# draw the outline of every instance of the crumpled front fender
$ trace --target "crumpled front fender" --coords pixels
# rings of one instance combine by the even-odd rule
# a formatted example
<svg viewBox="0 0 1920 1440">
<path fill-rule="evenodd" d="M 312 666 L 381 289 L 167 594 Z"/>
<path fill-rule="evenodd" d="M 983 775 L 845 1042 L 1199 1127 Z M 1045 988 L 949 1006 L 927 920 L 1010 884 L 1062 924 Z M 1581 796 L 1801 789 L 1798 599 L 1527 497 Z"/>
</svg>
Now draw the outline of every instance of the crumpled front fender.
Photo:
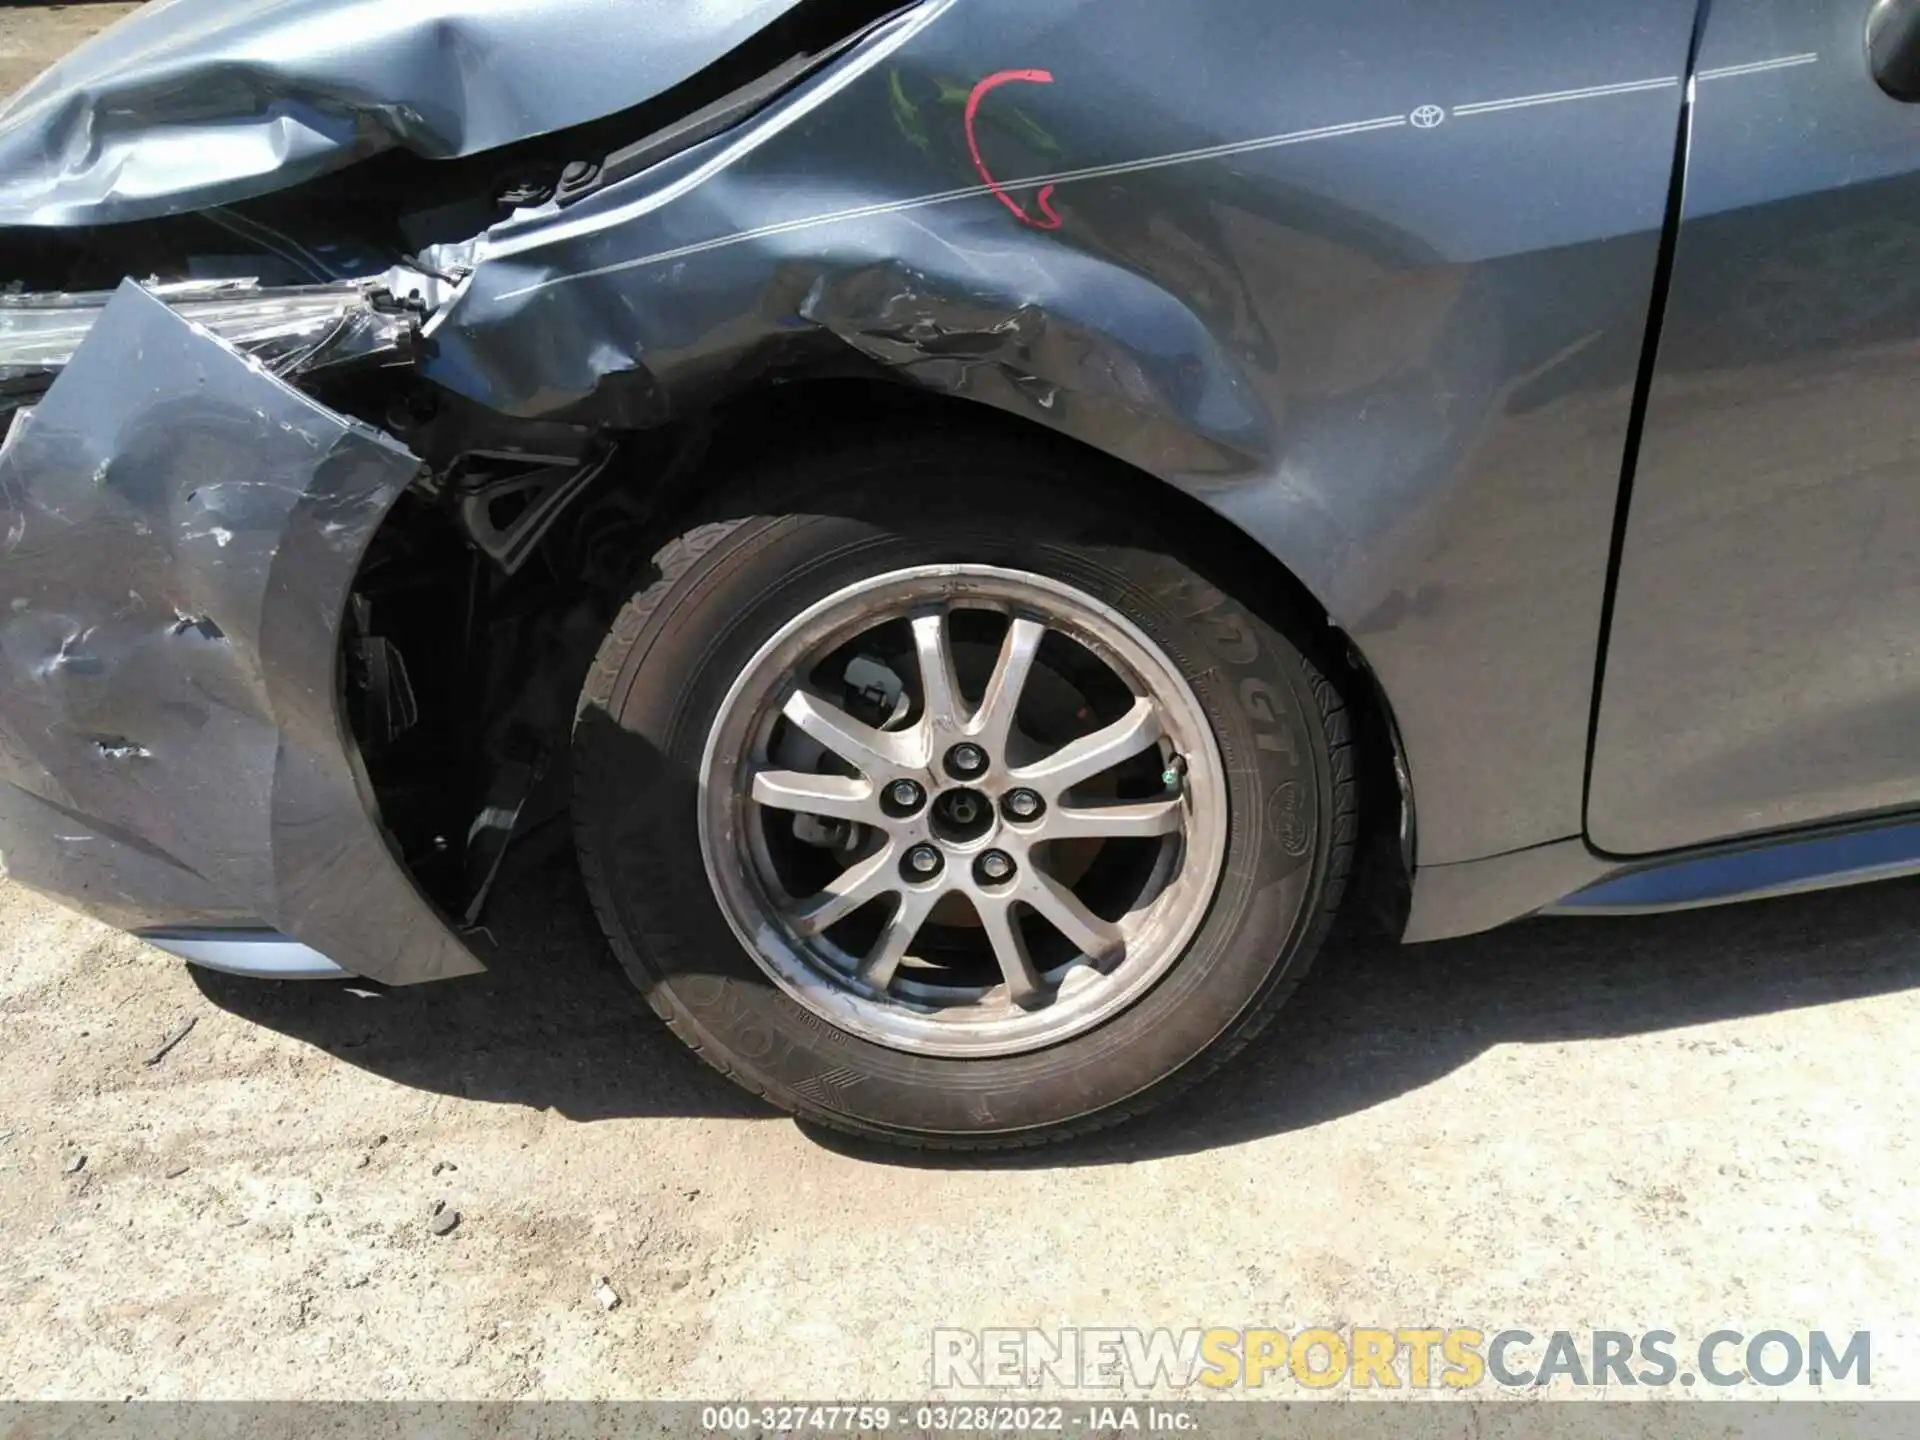
<svg viewBox="0 0 1920 1440">
<path fill-rule="evenodd" d="M 0 456 L 0 856 L 13 877 L 129 929 L 201 924 L 267 925 L 364 975 L 399 984 L 483 969 L 416 889 L 381 829 L 342 710 L 337 660 L 348 591 L 369 540 L 420 465 L 399 443 L 316 403 L 130 281 L 114 296 L 40 405 L 17 416 Z"/>
<path fill-rule="evenodd" d="M 765 381 L 876 373 L 989 406 L 1069 436 L 1193 496 L 1270 553 L 1343 631 L 1391 706 L 1420 813 L 1419 863 L 1448 864 L 1540 845 L 1580 833 L 1593 671 L 1619 477 L 1668 200 L 1679 83 L 1636 81 L 1682 69 L 1694 11 L 1684 0 L 1621 0 L 1618 53 L 1602 54 L 1553 7 L 1391 6 L 1238 0 L 967 0 L 916 5 L 744 125 L 569 205 L 522 211 L 481 238 L 470 280 L 428 323 L 423 376 L 501 411 L 643 425 L 715 407 Z"/>
</svg>

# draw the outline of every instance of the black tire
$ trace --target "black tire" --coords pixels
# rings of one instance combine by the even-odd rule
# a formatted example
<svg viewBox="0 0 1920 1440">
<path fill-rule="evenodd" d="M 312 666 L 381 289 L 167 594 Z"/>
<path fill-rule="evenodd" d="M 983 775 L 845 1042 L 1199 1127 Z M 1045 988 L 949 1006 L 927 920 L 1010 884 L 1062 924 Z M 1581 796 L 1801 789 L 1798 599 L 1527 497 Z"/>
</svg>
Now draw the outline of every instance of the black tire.
<svg viewBox="0 0 1920 1440">
<path fill-rule="evenodd" d="M 1303 976 L 1332 918 L 1352 856 L 1357 811 L 1347 717 L 1336 689 L 1266 617 L 1212 585 L 1162 517 L 1132 515 L 1051 450 L 938 433 L 866 442 L 764 469 L 656 554 L 655 577 L 619 613 L 584 688 L 575 729 L 573 810 L 584 882 L 617 958 L 660 1016 L 707 1062 L 765 1099 L 825 1126 L 890 1141 L 956 1149 L 1033 1145 L 1112 1124 L 1165 1101 L 1213 1071 L 1262 1029 Z M 1224 760 L 1229 813 L 1227 855 L 1207 917 L 1175 965 L 1125 1012 L 1051 1048 L 999 1059 L 953 1059 L 896 1051 L 844 1033 L 787 997 L 738 943 L 710 889 L 697 836 L 697 779 L 709 730 L 729 687 L 765 640 L 803 608 L 869 575 L 936 562 L 993 563 L 1077 585 L 1122 612 L 1171 658 L 1200 700 Z"/>
</svg>

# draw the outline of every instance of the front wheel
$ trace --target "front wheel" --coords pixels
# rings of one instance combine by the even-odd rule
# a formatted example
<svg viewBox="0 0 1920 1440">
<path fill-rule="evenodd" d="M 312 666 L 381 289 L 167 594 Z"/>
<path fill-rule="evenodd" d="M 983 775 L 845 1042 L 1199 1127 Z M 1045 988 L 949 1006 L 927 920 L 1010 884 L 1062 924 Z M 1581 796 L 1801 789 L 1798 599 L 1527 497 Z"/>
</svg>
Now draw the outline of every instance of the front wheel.
<svg viewBox="0 0 1920 1440">
<path fill-rule="evenodd" d="M 575 814 L 583 872 L 606 933 L 627 971 L 681 1038 L 741 1084 L 813 1120 L 878 1138 L 955 1147 L 1029 1144 L 1109 1123 L 1164 1099 L 1215 1067 L 1256 1032 L 1306 970 L 1350 860 L 1354 804 L 1344 714 L 1335 690 L 1269 622 L 1204 579 L 1161 528 L 1118 518 L 1053 460 L 925 438 L 821 456 L 742 488 L 757 498 L 671 542 L 607 638 L 583 696 L 575 740 Z"/>
</svg>

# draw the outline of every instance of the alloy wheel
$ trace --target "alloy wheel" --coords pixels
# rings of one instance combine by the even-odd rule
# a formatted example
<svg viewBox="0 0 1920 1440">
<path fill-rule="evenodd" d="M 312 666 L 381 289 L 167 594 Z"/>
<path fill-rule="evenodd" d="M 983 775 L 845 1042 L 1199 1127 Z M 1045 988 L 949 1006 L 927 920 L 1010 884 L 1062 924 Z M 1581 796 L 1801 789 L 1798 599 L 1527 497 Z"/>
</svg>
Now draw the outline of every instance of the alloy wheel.
<svg viewBox="0 0 1920 1440">
<path fill-rule="evenodd" d="M 1214 732 L 1177 667 L 1133 623 L 1090 594 L 1038 574 L 986 566 L 940 565 L 896 571 L 853 584 L 794 617 L 758 650 L 721 704 L 706 746 L 700 824 L 701 857 L 729 927 L 770 978 L 793 999 L 832 1024 L 894 1050 L 945 1056 L 1017 1055 L 1087 1032 L 1130 1005 L 1167 974 L 1205 918 L 1226 856 L 1227 793 Z"/>
</svg>

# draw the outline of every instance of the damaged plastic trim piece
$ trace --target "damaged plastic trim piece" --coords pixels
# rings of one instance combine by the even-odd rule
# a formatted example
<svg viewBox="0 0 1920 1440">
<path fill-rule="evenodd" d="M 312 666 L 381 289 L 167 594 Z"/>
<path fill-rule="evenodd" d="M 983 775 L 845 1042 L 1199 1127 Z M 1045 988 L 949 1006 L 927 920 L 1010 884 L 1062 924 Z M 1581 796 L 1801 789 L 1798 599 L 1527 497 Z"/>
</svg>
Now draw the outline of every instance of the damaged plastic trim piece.
<svg viewBox="0 0 1920 1440">
<path fill-rule="evenodd" d="M 442 978 L 483 969 L 417 890 L 382 829 L 342 709 L 336 673 L 351 582 L 374 531 L 421 466 L 399 443 L 310 399 L 131 281 L 115 293 L 40 404 L 17 417 L 0 458 L 0 844 L 13 877 L 128 929 L 260 926 L 390 984 Z"/>
<path fill-rule="evenodd" d="M 206 969 L 244 977 L 289 980 L 348 979 L 351 974 L 309 947 L 269 931 L 210 930 L 190 932 L 154 931 L 140 937 L 158 949 Z"/>
</svg>

